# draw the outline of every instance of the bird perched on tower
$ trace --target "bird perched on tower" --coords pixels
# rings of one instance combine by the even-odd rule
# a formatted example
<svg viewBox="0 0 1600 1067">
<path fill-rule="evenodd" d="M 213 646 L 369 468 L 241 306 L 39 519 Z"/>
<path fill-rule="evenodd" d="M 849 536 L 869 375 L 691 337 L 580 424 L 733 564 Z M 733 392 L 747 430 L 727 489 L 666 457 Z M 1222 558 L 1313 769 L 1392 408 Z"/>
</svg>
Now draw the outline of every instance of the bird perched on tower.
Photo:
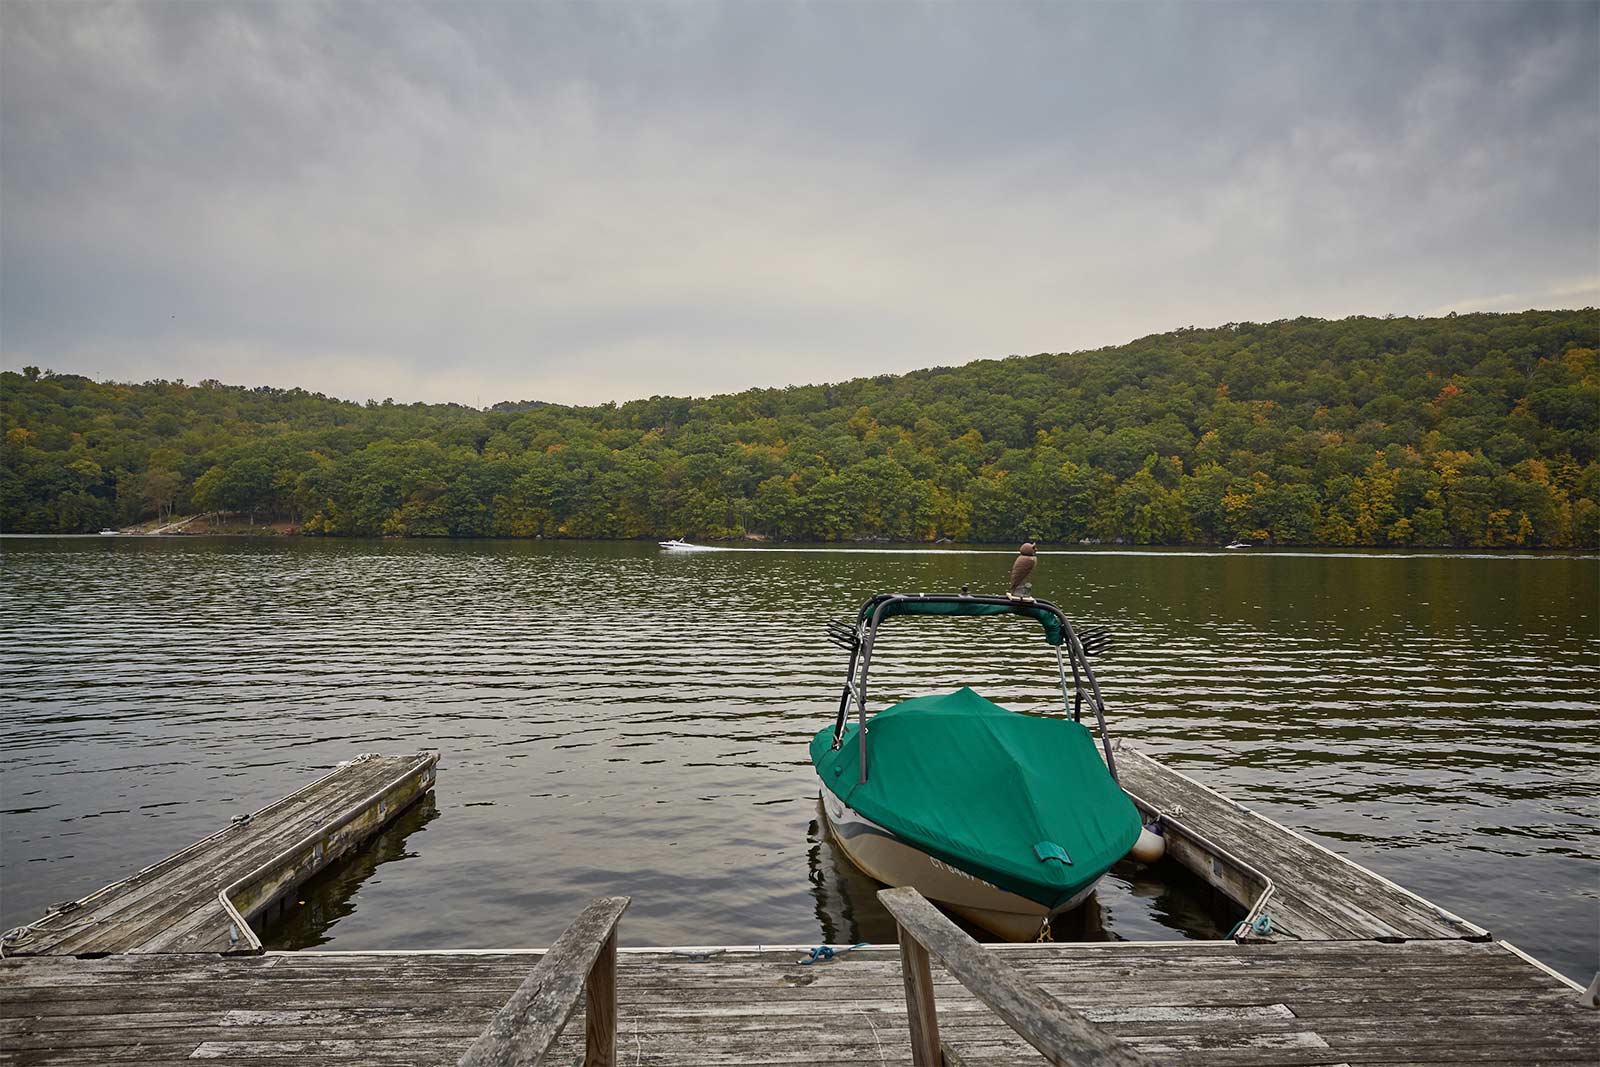
<svg viewBox="0 0 1600 1067">
<path fill-rule="evenodd" d="M 1029 578 L 1037 563 L 1035 554 L 1036 546 L 1032 541 L 1021 544 L 1019 554 L 1011 568 L 1009 596 L 1016 599 L 1032 600 L 1032 587 Z"/>
</svg>

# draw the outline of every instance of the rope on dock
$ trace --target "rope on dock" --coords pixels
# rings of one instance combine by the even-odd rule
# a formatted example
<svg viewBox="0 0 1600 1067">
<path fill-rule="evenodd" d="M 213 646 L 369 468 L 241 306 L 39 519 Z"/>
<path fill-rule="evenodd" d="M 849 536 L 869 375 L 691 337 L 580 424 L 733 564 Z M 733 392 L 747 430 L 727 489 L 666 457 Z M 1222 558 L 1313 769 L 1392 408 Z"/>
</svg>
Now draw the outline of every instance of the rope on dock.
<svg viewBox="0 0 1600 1067">
<path fill-rule="evenodd" d="M 798 965 L 807 966 L 819 962 L 830 961 L 843 954 L 867 946 L 868 942 L 862 942 L 843 948 L 835 949 L 825 944 L 817 946 L 810 951 L 809 957 L 797 961 Z"/>
<path fill-rule="evenodd" d="M 1275 933 L 1270 914 L 1264 910 L 1255 920 L 1245 919 L 1236 924 L 1228 936 L 1229 940 L 1235 940 L 1241 936 L 1241 931 L 1261 937 L 1266 937 Z"/>
<path fill-rule="evenodd" d="M 6 958 L 8 949 L 13 952 L 24 947 L 32 940 L 39 927 L 61 915 L 77 910 L 81 902 L 75 900 L 58 903 L 50 906 L 42 917 L 29 924 L 12 928 L 0 935 L 0 958 Z M 71 930 L 87 924 L 91 921 L 92 916 L 85 916 L 77 921 L 57 928 L 62 931 Z"/>
</svg>

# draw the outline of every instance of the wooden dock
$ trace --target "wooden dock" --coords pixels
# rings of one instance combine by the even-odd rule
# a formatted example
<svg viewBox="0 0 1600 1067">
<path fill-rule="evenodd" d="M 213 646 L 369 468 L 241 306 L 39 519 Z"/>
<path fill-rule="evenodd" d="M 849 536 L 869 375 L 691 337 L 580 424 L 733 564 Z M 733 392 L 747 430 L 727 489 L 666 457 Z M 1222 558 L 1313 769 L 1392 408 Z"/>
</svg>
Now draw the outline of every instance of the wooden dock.
<svg viewBox="0 0 1600 1067">
<path fill-rule="evenodd" d="M 1116 755 L 1120 783 L 1146 816 L 1162 818 L 1169 855 L 1248 911 L 1241 935 L 1252 939 L 1329 940 L 1488 939 L 1489 932 L 1270 819 L 1239 804 L 1126 745 Z"/>
<path fill-rule="evenodd" d="M 864 947 L 806 966 L 803 946 L 616 950 L 624 900 L 596 901 L 551 950 L 263 953 L 244 920 L 431 786 L 436 754 L 364 760 L 348 766 L 187 850 L 42 921 L 0 963 L 0 1063 L 21 1065 L 150 1064 L 216 1060 L 244 1065 L 577 1063 L 586 1062 L 661 1065 L 943 1063 L 948 1067 L 1033 1063 L 1160 1064 L 1200 1067 L 1600 1064 L 1600 1017 L 1592 995 L 1484 930 L 1125 746 L 1116 753 L 1123 784 L 1147 814 L 1163 820 L 1170 856 L 1240 904 L 1246 920 L 1231 940 L 978 946 L 918 897 L 903 890 L 880 893 L 900 924 L 901 945 Z"/>
<path fill-rule="evenodd" d="M 178 853 L 74 902 L 59 905 L 37 923 L 6 935 L 4 956 L 219 952 L 256 953 L 263 947 L 249 923 L 298 885 L 372 835 L 432 787 L 438 752 L 405 756 L 361 755 L 299 790 L 255 812 L 235 818 L 229 825 Z"/>
<path fill-rule="evenodd" d="M 1005 964 L 1119 1039 L 1161 1062 L 1191 1066 L 1600 1063 L 1600 1013 L 1581 1007 L 1577 991 L 1499 944 L 1456 941 L 1286 943 L 1181 942 L 983 946 Z M 0 1061 L 22 1065 L 227 1063 L 454 1064 L 531 971 L 540 953 L 368 953 L 303 952 L 241 957 L 174 955 L 96 959 L 46 958 L 0 961 Z M 826 963 L 799 967 L 804 949 L 722 950 L 705 957 L 663 950 L 622 950 L 617 960 L 617 1061 L 622 1064 L 910 1064 L 906 1003 L 897 948 L 883 946 L 853 951 Z M 982 1003 L 935 963 L 934 981 L 944 1042 L 971 1065 L 1045 1062 Z M 584 1029 L 574 1016 L 546 1063 L 579 1062 Z"/>
</svg>

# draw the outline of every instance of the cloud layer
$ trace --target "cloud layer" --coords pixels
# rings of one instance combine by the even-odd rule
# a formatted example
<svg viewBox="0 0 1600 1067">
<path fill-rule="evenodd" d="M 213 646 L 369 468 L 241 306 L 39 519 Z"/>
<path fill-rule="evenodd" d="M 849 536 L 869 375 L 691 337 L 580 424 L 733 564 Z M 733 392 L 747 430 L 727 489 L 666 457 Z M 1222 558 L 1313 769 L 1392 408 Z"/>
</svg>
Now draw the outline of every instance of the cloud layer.
<svg viewBox="0 0 1600 1067">
<path fill-rule="evenodd" d="M 1098 346 L 1193 322 L 1600 304 L 1600 4 L 1385 5 L 717 4 L 504 5 L 10 4 L 0 11 L 0 348 L 8 368 L 27 361 L 104 378 L 164 377 L 303 386 L 342 395 L 482 403 L 527 398 L 581 402 L 825 380 L 1006 354 Z"/>
</svg>

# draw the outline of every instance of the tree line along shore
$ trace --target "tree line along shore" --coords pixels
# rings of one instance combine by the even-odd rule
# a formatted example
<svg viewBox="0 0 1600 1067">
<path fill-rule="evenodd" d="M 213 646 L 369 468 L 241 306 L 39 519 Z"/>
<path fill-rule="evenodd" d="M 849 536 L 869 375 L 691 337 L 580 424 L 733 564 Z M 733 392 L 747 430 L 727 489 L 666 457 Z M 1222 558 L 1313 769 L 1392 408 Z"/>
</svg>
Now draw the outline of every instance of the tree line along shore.
<svg viewBox="0 0 1600 1067">
<path fill-rule="evenodd" d="M 105 382 L 31 367 L 0 373 L 0 528 L 8 532 L 87 532 L 198 512 L 224 512 L 308 534 L 360 536 L 641 538 L 656 537 L 995 542 L 1218 543 L 1236 538 L 1290 545 L 1600 548 L 1600 310 L 1588 309 L 1420 318 L 1300 319 L 1174 331 L 1099 350 L 1014 357 L 829 384 L 579 407 L 524 401 L 481 410 L 457 405 L 353 403 L 298 389 L 246 388 L 209 381 Z"/>
</svg>

